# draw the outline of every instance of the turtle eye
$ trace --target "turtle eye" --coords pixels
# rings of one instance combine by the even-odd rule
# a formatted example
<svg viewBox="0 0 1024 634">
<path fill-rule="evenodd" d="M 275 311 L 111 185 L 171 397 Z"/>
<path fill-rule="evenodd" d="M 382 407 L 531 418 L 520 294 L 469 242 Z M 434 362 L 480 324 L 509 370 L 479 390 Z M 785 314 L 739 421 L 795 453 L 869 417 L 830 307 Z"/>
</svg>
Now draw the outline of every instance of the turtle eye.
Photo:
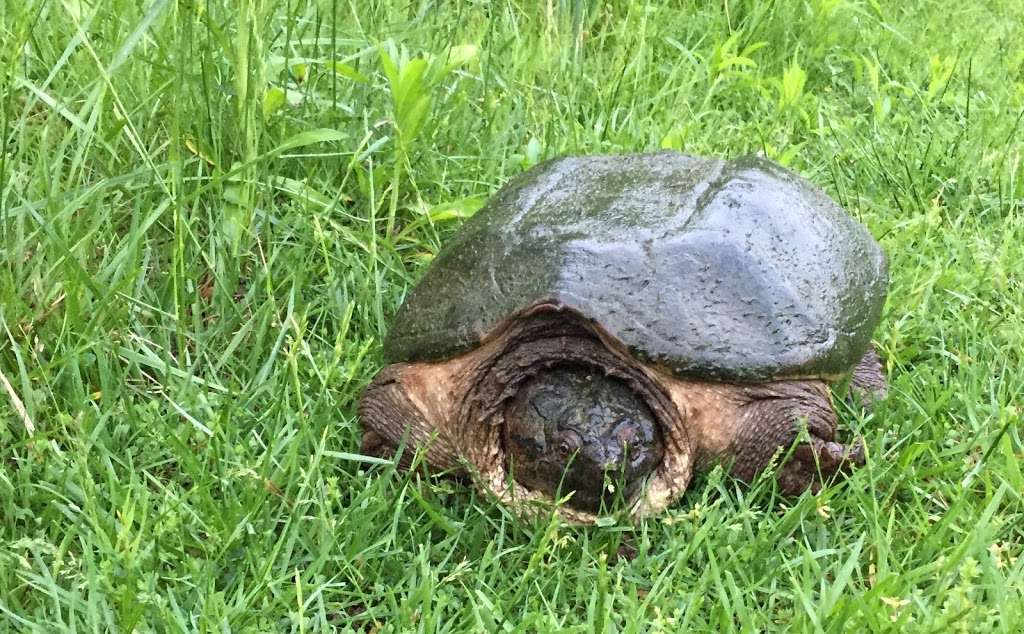
<svg viewBox="0 0 1024 634">
<path fill-rule="evenodd" d="M 582 445 L 582 440 L 578 434 L 571 430 L 563 430 L 556 433 L 554 440 L 554 444 L 560 454 L 564 457 L 568 457 L 578 451 Z"/>
</svg>

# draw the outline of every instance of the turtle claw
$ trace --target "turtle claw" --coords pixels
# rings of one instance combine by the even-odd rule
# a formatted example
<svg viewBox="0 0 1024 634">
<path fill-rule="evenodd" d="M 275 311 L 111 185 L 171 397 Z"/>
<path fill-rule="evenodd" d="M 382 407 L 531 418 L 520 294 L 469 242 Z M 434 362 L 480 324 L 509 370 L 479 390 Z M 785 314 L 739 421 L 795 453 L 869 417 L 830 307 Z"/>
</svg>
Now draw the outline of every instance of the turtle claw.
<svg viewBox="0 0 1024 634">
<path fill-rule="evenodd" d="M 811 436 L 811 442 L 802 444 L 794 448 L 791 458 L 779 471 L 779 482 L 781 491 L 788 495 L 798 495 L 807 489 L 817 494 L 825 481 L 839 474 L 848 472 L 854 467 L 863 465 L 865 461 L 864 442 L 860 439 L 848 446 Z"/>
</svg>

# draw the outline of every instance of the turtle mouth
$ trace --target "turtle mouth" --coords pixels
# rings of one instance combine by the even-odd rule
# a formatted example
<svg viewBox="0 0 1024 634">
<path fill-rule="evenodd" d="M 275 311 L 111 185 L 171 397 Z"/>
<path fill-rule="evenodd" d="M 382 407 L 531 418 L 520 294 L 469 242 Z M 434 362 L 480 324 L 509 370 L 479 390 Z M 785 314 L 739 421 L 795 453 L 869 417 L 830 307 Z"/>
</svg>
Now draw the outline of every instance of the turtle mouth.
<svg viewBox="0 0 1024 634">
<path fill-rule="evenodd" d="M 646 374 L 637 360 L 604 344 L 589 324 L 569 313 L 552 311 L 531 315 L 519 321 L 505 339 L 501 351 L 493 356 L 467 396 L 463 429 L 480 429 L 479 420 L 500 425 L 499 439 L 505 471 L 521 486 L 556 500 L 565 499 L 566 505 L 580 511 L 597 512 L 632 504 L 661 465 L 667 452 L 663 431 L 676 410 L 660 385 Z"/>
</svg>

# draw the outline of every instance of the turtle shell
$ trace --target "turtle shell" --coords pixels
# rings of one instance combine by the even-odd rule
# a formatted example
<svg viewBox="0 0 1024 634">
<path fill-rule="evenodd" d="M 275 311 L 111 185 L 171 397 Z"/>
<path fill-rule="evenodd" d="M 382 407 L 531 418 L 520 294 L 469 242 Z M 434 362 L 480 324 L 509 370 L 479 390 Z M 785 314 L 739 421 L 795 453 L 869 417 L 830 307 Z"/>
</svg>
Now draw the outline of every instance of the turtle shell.
<svg viewBox="0 0 1024 634">
<path fill-rule="evenodd" d="M 400 308 L 384 348 L 389 362 L 441 360 L 474 347 L 504 321 L 537 304 L 550 303 L 580 314 L 623 343 L 637 357 L 681 378 L 747 381 L 802 377 L 836 377 L 850 370 L 865 352 L 885 301 L 888 279 L 885 256 L 868 231 L 809 181 L 757 156 L 728 161 L 667 152 L 641 155 L 570 157 L 545 162 L 511 180 L 459 231 L 436 258 Z"/>
</svg>

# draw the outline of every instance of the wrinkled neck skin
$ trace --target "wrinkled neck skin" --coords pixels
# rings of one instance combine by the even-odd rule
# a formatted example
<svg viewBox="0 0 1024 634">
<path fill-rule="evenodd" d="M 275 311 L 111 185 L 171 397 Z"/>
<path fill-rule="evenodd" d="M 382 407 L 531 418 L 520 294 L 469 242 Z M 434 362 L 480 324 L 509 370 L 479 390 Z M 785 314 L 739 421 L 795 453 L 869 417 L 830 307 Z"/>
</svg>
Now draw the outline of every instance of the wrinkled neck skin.
<svg viewBox="0 0 1024 634">
<path fill-rule="evenodd" d="M 769 463 L 779 448 L 793 443 L 803 423 L 812 437 L 826 443 L 834 436 L 835 420 L 826 383 L 820 380 L 780 381 L 741 385 L 677 379 L 657 368 L 640 363 L 598 327 L 556 306 L 542 305 L 511 319 L 474 349 L 442 362 L 393 364 L 381 371 L 364 393 L 358 412 L 364 426 L 363 453 L 390 457 L 404 442 L 403 462 L 408 463 L 414 450 L 422 451 L 426 462 L 434 468 L 467 473 L 484 489 L 521 512 L 550 509 L 551 497 L 521 485 L 511 475 L 502 436 L 506 406 L 527 380 L 552 367 L 568 365 L 588 367 L 624 382 L 644 401 L 658 422 L 665 453 L 644 487 L 628 506 L 634 516 L 649 515 L 665 508 L 684 493 L 693 473 L 725 460 L 732 464 L 732 473 L 748 481 Z M 571 522 L 590 523 L 596 519 L 594 512 L 571 507 L 571 501 L 558 507 L 562 516 Z M 781 474 L 783 488 L 803 489 L 813 485 L 802 481 L 810 476 L 802 472 L 790 475 L 789 485 Z"/>
</svg>

